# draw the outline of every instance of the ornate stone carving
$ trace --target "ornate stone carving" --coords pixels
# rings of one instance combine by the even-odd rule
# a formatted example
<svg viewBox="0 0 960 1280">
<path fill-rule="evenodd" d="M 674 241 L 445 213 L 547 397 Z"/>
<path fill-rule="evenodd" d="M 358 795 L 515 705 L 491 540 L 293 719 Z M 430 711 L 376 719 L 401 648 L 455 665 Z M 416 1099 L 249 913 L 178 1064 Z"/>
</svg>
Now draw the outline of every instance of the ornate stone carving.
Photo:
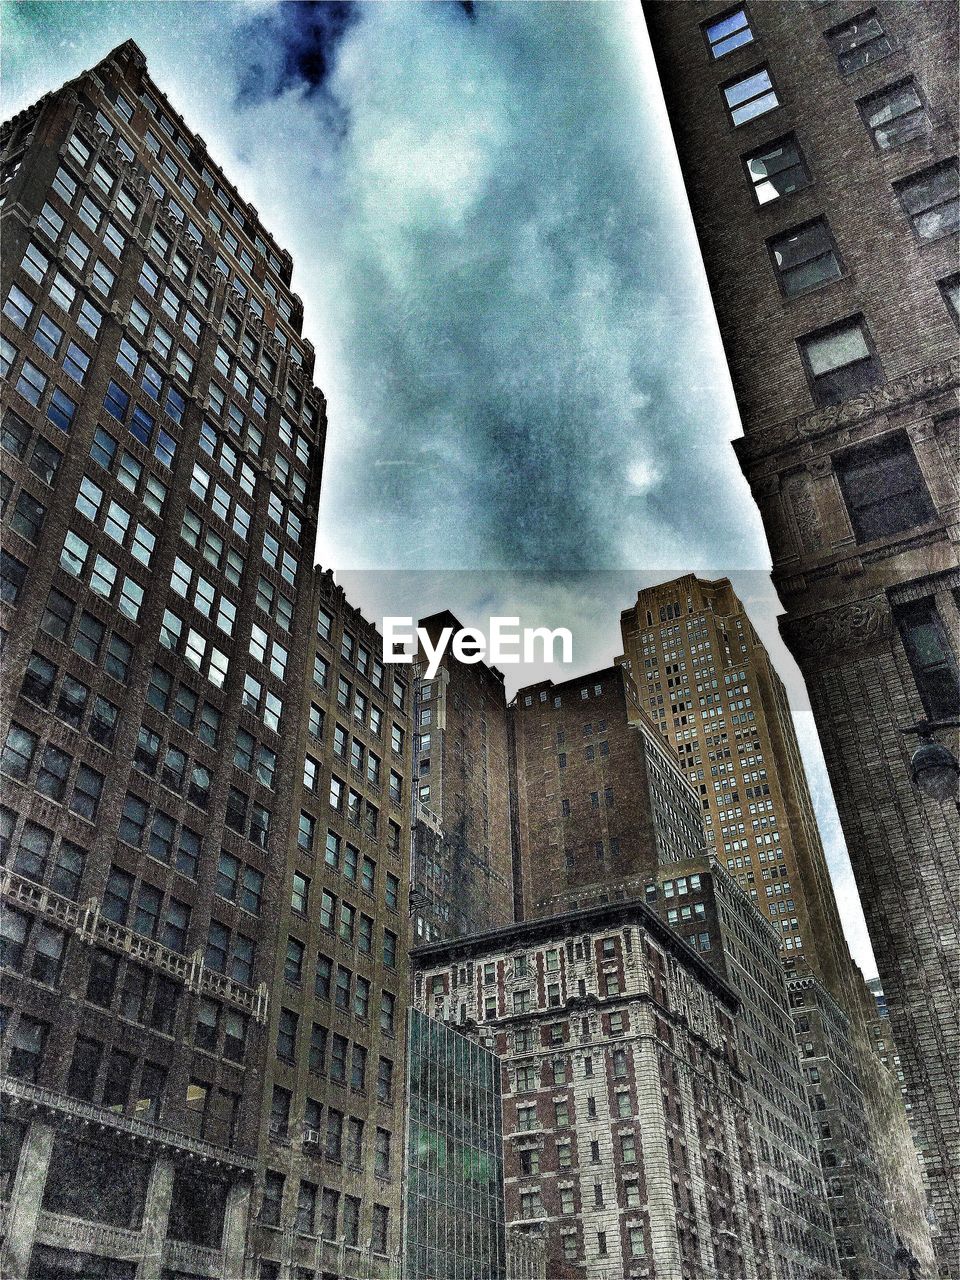
<svg viewBox="0 0 960 1280">
<path fill-rule="evenodd" d="M 810 414 L 749 432 L 733 442 L 742 466 L 747 469 L 749 465 L 778 452 L 793 443 L 814 437 L 898 408 L 905 408 L 917 400 L 960 386 L 960 358 L 955 358 L 914 371 L 900 379 L 869 390 L 838 405 L 818 410 Z"/>
<path fill-rule="evenodd" d="M 892 633 L 892 616 L 886 597 L 879 595 L 812 616 L 783 620 L 781 626 L 784 639 L 797 661 L 819 659 L 854 649 L 866 649 L 890 640 Z"/>
<path fill-rule="evenodd" d="M 825 540 L 819 512 L 812 493 L 803 473 L 798 473 L 791 477 L 788 490 L 790 505 L 800 537 L 802 548 L 807 551 L 813 551 L 823 547 Z"/>
<path fill-rule="evenodd" d="M 836 406 L 821 410 L 796 421 L 796 432 L 802 436 L 817 435 L 853 421 L 859 421 L 879 413 L 885 412 L 902 404 L 957 385 L 960 380 L 960 357 L 917 370 L 900 380 L 873 388 Z"/>
</svg>

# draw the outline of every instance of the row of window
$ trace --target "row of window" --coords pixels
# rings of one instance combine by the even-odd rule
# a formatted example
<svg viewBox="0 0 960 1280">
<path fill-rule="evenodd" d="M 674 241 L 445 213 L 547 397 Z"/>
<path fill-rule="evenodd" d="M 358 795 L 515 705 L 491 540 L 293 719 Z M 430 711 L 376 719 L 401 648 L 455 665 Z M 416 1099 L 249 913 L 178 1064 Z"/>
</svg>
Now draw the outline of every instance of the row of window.
<svg viewBox="0 0 960 1280">
<path fill-rule="evenodd" d="M 317 1184 L 301 1179 L 298 1185 L 294 1224 L 297 1231 L 310 1236 L 318 1235 L 327 1240 L 342 1240 L 348 1246 L 355 1249 L 360 1243 L 361 1199 L 330 1188 L 320 1189 Z M 265 1175 L 259 1220 L 266 1225 L 280 1227 L 283 1221 L 283 1206 L 286 1178 L 281 1172 L 268 1170 Z M 386 1254 L 388 1247 L 389 1225 L 389 1208 L 375 1203 L 371 1209 L 370 1249 L 376 1254 Z M 281 1264 L 267 1260 L 260 1264 L 260 1280 L 280 1280 Z M 336 1132 L 329 1140 L 330 1147 L 336 1149 Z"/>
</svg>

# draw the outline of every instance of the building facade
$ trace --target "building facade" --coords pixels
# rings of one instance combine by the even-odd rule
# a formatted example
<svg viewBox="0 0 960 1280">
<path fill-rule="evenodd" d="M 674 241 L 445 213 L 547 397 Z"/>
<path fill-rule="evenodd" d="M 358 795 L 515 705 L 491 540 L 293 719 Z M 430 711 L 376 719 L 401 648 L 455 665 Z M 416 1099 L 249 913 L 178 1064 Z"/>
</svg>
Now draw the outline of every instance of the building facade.
<svg viewBox="0 0 960 1280">
<path fill-rule="evenodd" d="M 782 961 L 789 969 L 805 961 L 837 992 L 844 990 L 852 970 L 786 692 L 747 613 L 728 580 L 707 581 L 688 575 L 638 592 L 637 603 L 620 614 L 625 663 L 640 693 L 640 704 L 676 752 L 689 783 L 698 794 L 708 849 L 729 872 L 780 936 Z"/>
<path fill-rule="evenodd" d="M 809 1103 L 813 1119 L 842 1273 L 849 1280 L 888 1277 L 904 1274 L 897 1255 L 898 1245 L 884 1199 L 881 1177 L 871 1143 L 864 1140 L 868 1116 L 848 1019 L 817 978 L 792 976 L 787 981 L 787 991 Z"/>
<path fill-rule="evenodd" d="M 504 1212 L 502 1098 L 499 1064 L 494 1053 L 446 1023 L 431 1016 L 426 1001 L 423 1012 L 414 1007 L 409 1013 L 407 1062 L 408 1084 L 404 1266 L 405 1280 L 429 1280 L 440 1276 L 454 1280 L 472 1280 L 479 1275 L 494 1280 L 514 1279 L 514 1271 L 507 1272 L 507 1236 Z"/>
<path fill-rule="evenodd" d="M 958 718 L 957 378 L 957 17 L 954 5 L 839 2 L 738 6 L 648 1 L 645 10 L 744 427 L 736 448 L 766 526 L 776 587 L 785 607 L 782 632 L 807 682 L 902 1061 L 938 1230 L 937 1249 L 946 1275 L 960 1271 L 960 1220 L 957 968 L 958 835 L 953 806 L 922 795 L 911 782 L 912 725 Z M 957 754 L 957 733 L 947 728 L 944 740 Z"/>
<path fill-rule="evenodd" d="M 262 1280 L 396 1276 L 400 1269 L 402 1227 L 403 1117 L 408 969 L 411 692 L 405 669 L 383 665 L 380 633 L 349 603 L 329 572 L 316 569 L 311 587 L 305 571 L 302 587 L 314 624 L 307 648 L 307 698 L 297 740 L 298 775 L 295 782 L 275 959 L 259 1135 L 256 1216 L 250 1231 L 250 1271 Z"/>
<path fill-rule="evenodd" d="M 789 973 L 818 975 L 848 1018 L 850 1039 L 865 1097 L 864 1124 L 883 1185 L 899 1189 L 885 1199 L 885 1209 L 919 1258 L 927 1258 L 927 1234 L 911 1152 L 909 1127 L 888 1076 L 878 1073 L 868 1031 L 863 979 L 849 955 L 786 692 L 747 613 L 728 580 L 709 582 L 690 575 L 639 592 L 636 604 L 620 616 L 625 652 L 623 660 L 644 692 L 640 699 L 675 749 L 700 800 L 708 848 L 780 937 L 781 960 Z M 863 1193 L 869 1203 L 874 1193 L 868 1186 Z"/>
<path fill-rule="evenodd" d="M 514 768 L 513 776 L 518 873 L 518 915 L 526 919 L 559 914 L 574 908 L 637 896 L 657 865 L 698 855 L 703 849 L 703 831 L 698 802 L 672 752 L 640 707 L 636 688 L 623 666 L 614 666 L 557 684 L 547 681 L 519 690 L 510 707 Z"/>
<path fill-rule="evenodd" d="M 137 46 L 127 42 L 96 67 L 3 126 L 3 558 L 4 709 L 2 831 L 7 1018 L 2 1061 L 12 1153 L 2 1261 L 10 1275 L 243 1274 L 261 1103 L 260 1095 L 296 746 L 303 650 L 313 630 L 308 585 L 325 422 L 323 398 L 310 382 L 314 353 L 300 335 L 302 307 L 290 290 L 291 263 L 150 79 Z"/>
<path fill-rule="evenodd" d="M 414 757 L 417 790 L 413 834 L 413 933 L 416 943 L 436 938 L 464 936 L 513 919 L 513 859 L 511 842 L 509 760 L 506 700 L 502 673 L 482 663 L 465 664 L 455 658 L 448 647 L 435 677 L 426 680 L 423 661 L 417 663 Z M 462 629 L 459 621 L 450 613 L 439 613 L 418 622 L 434 642 L 444 628 Z"/>
<path fill-rule="evenodd" d="M 760 913 L 741 886 L 711 857 L 702 857 L 682 866 L 662 867 L 644 891 L 647 902 L 738 994 L 742 1013 L 735 1023 L 739 1058 L 746 1080 L 746 1102 L 756 1132 L 758 1176 L 763 1190 L 756 1211 L 756 1232 L 763 1237 L 775 1276 L 837 1274 L 836 1248 L 814 1132 L 790 1012 L 779 948 L 780 935 Z"/>
<path fill-rule="evenodd" d="M 770 1276 L 770 1259 L 758 1220 L 762 1191 L 735 1026 L 739 1002 L 730 988 L 640 902 L 624 902 L 519 924 L 477 937 L 417 948 L 413 954 L 415 1005 L 490 1047 L 501 1061 L 507 1223 L 545 1236 L 547 1276 L 554 1280 L 608 1280 L 624 1277 Z M 803 1274 L 834 1275 L 828 1265 Z"/>
</svg>

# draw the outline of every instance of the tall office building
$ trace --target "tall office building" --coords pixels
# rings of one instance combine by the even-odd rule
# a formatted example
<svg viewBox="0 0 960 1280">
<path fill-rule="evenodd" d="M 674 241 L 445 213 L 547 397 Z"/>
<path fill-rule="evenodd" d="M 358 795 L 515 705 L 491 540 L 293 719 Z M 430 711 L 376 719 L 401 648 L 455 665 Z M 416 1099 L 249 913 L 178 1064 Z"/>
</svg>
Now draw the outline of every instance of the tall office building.
<svg viewBox="0 0 960 1280">
<path fill-rule="evenodd" d="M 413 929 L 415 941 L 462 936 L 503 924 L 513 918 L 513 868 L 510 816 L 509 756 L 506 700 L 502 673 L 481 662 L 468 664 L 456 659 L 448 647 L 435 676 L 427 680 L 421 654 L 417 666 L 414 757 L 416 781 L 412 855 Z M 435 644 L 443 628 L 462 629 L 453 615 L 445 611 L 418 622 Z"/>
<path fill-rule="evenodd" d="M 2 628 L 6 697 L 1 728 L 5 986 L 3 1268 L 10 1276 L 155 1278 L 162 1276 L 385 1275 L 399 1254 L 409 776 L 391 733 L 409 730 L 409 695 L 378 666 L 379 637 L 311 566 L 326 414 L 290 281 L 292 264 L 148 75 L 140 50 L 130 43 L 2 128 L 3 452 Z"/>
<path fill-rule="evenodd" d="M 544 1239 L 549 1280 L 661 1277 L 772 1276 L 773 1256 L 762 1223 L 780 1210 L 761 1176 L 736 1028 L 741 1006 L 735 992 L 643 904 L 634 900 L 528 921 L 468 938 L 429 944 L 412 952 L 415 1006 L 494 1050 L 502 1083 L 504 1176 L 507 1223 Z M 828 1222 L 794 1271 L 793 1278 L 836 1276 Z"/>
<path fill-rule="evenodd" d="M 560 914 L 568 910 L 637 896 L 657 865 L 692 857 L 702 852 L 704 839 L 698 802 L 673 752 L 641 709 L 635 685 L 623 666 L 614 666 L 557 684 L 549 680 L 519 690 L 510 708 L 513 749 L 513 776 L 518 872 L 518 909 L 524 919 Z"/>
<path fill-rule="evenodd" d="M 380 633 L 347 599 L 329 571 L 315 570 L 312 585 L 304 568 L 300 588 L 316 630 L 307 641 L 307 701 L 297 743 L 297 771 L 280 896 L 258 1152 L 258 1210 L 250 1232 L 250 1273 L 263 1280 L 305 1276 L 365 1278 L 398 1274 L 401 1264 L 405 1051 L 409 977 L 410 688 L 407 668 L 384 666 Z"/>
<path fill-rule="evenodd" d="M 408 1025 L 408 1079 L 404 1267 L 406 1280 L 430 1280 L 441 1275 L 452 1280 L 471 1280 L 480 1275 L 492 1280 L 515 1280 L 508 1270 L 503 1178 L 502 1092 L 499 1063 L 493 1052 L 444 1022 L 429 1016 L 428 1003 L 423 1001 L 425 1012 L 411 1008 Z"/>
<path fill-rule="evenodd" d="M 912 1257 L 905 1243 L 896 1237 L 893 1218 L 886 1207 L 881 1173 L 868 1135 L 866 1106 L 849 1019 L 815 976 L 793 976 L 787 982 L 790 1011 L 794 1024 L 809 1102 L 811 1107 L 842 1270 L 847 1280 L 909 1274 L 909 1264 L 928 1267 L 933 1258 Z"/>
<path fill-rule="evenodd" d="M 648 0 L 644 6 L 745 431 L 736 448 L 764 520 L 784 615 L 781 628 L 807 682 L 905 1073 L 937 1220 L 941 1261 L 948 1274 L 960 1272 L 960 1219 L 957 968 L 958 832 L 953 805 L 925 795 L 911 783 L 912 725 L 958 718 L 957 555 L 950 528 L 957 513 L 957 249 L 957 13 L 949 0 L 922 4 L 826 2 L 731 5 Z M 957 735 L 948 729 L 944 740 L 957 754 Z"/>
<path fill-rule="evenodd" d="M 741 886 L 781 937 L 781 955 L 788 969 L 805 960 L 836 993 L 845 989 L 851 965 L 785 690 L 744 607 L 727 579 L 711 582 L 687 575 L 639 592 L 636 603 L 620 615 L 625 662 L 639 691 L 641 705 L 677 754 L 686 777 L 698 795 L 709 850 Z"/>
</svg>

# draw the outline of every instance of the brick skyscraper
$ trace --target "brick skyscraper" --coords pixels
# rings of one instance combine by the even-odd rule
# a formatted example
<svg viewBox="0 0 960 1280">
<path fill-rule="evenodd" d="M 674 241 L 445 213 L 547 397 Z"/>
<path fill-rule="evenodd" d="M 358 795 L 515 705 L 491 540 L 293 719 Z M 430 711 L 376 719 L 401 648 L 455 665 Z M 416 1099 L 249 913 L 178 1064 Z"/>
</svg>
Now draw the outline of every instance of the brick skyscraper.
<svg viewBox="0 0 960 1280">
<path fill-rule="evenodd" d="M 744 427 L 736 449 L 764 520 L 784 614 L 781 631 L 806 678 L 903 1065 L 940 1234 L 937 1243 L 942 1269 L 960 1273 L 960 1203 L 957 970 L 960 863 L 955 809 L 914 788 L 909 762 L 917 740 L 901 732 L 923 719 L 954 721 L 958 713 L 956 487 L 958 274 L 957 269 L 957 8 L 947 0 L 921 4 L 826 2 L 737 6 L 650 0 L 644 6 Z M 956 755 L 957 734 L 945 731 Z"/>
<path fill-rule="evenodd" d="M 129 41 L 98 65 L 2 127 L 3 469 L 2 631 L 6 690 L 0 736 L 6 999 L 2 1060 L 7 1153 L 2 1269 L 13 1277 L 275 1276 L 290 1266 L 335 1276 L 384 1274 L 398 1256 L 410 777 L 391 735 L 409 730 L 409 694 L 378 663 L 379 638 L 312 565 L 325 424 L 324 399 L 311 382 L 313 351 L 300 335 L 302 307 L 290 290 L 292 264 L 148 75 L 141 51 Z"/>
</svg>

